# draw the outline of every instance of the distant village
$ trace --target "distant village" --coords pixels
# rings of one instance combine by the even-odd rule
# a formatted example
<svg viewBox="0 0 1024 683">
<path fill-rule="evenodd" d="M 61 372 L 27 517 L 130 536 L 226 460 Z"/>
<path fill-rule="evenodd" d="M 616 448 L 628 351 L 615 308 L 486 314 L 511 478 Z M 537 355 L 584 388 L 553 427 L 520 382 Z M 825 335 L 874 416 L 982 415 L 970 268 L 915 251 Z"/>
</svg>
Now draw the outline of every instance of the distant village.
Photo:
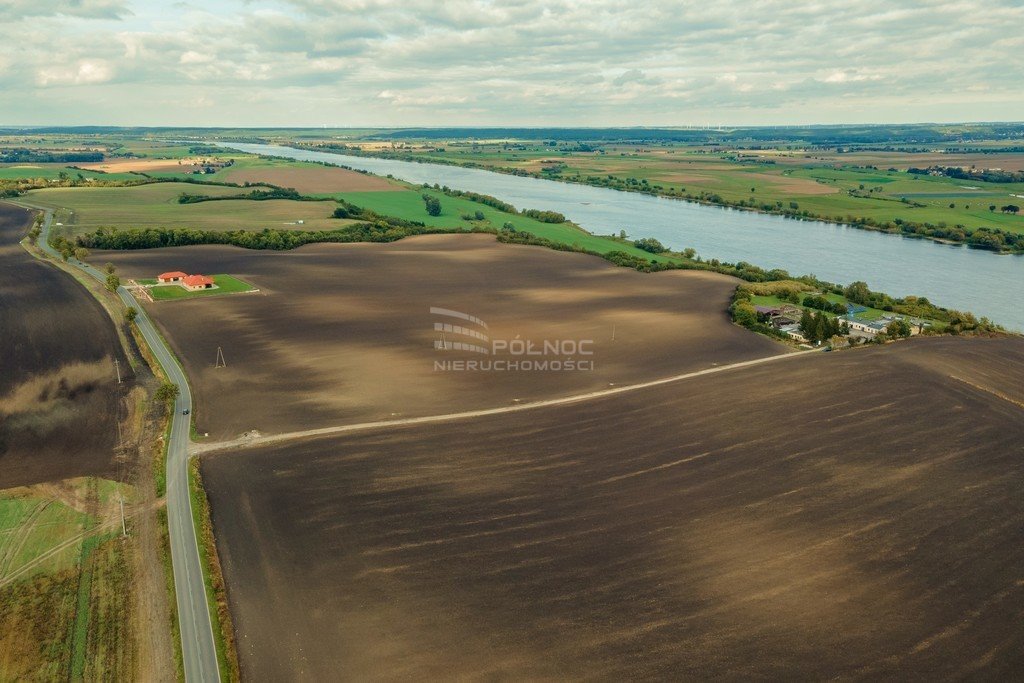
<svg viewBox="0 0 1024 683">
<path fill-rule="evenodd" d="M 872 341 L 880 334 L 885 334 L 893 322 L 904 321 L 909 329 L 909 335 L 919 334 L 932 325 L 930 321 L 894 313 L 887 313 L 874 320 L 865 320 L 855 316 L 869 309 L 856 304 L 846 303 L 847 312 L 836 316 L 836 322 L 844 329 L 844 336 L 863 341 Z M 807 310 L 795 305 L 783 304 L 776 306 L 755 305 L 754 308 L 759 320 L 788 335 L 797 342 L 806 343 L 810 342 L 801 325 Z"/>
</svg>

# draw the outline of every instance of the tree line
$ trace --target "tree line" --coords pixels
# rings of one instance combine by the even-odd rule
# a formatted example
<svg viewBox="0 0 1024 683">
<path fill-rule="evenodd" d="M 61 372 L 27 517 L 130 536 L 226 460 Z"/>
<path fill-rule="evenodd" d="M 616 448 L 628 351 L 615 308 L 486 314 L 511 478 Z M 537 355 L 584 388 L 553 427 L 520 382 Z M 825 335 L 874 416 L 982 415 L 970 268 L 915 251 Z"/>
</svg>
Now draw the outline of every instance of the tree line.
<svg viewBox="0 0 1024 683">
<path fill-rule="evenodd" d="M 330 201 L 306 196 L 291 188 L 280 188 L 276 187 L 269 189 L 258 189 L 245 193 L 225 195 L 213 195 L 182 193 L 177 198 L 178 204 L 192 204 L 210 201 L 229 200 L 248 200 L 261 201 L 277 199 L 283 199 L 299 201 Z"/>
<path fill-rule="evenodd" d="M 375 223 L 356 223 L 333 230 L 307 231 L 300 230 L 266 229 L 259 231 L 235 230 L 222 231 L 186 229 L 150 228 L 114 229 L 99 228 L 95 232 L 77 237 L 77 243 L 82 247 L 94 249 L 130 250 L 208 244 L 232 245 L 252 249 L 288 250 L 312 243 L 389 242 L 413 235 L 451 231 L 410 224 L 399 225 L 381 220 Z"/>
<path fill-rule="evenodd" d="M 103 161 L 105 155 L 99 151 L 60 151 L 36 150 L 24 148 L 2 148 L 0 152 L 0 163 L 63 163 L 96 162 Z"/>
<path fill-rule="evenodd" d="M 978 169 L 935 165 L 923 168 L 912 167 L 907 169 L 907 173 L 918 175 L 941 175 L 955 179 L 986 182 L 1006 184 L 1007 183 L 1019 183 L 1024 182 L 1024 171 L 1010 171 L 999 169 Z"/>
</svg>

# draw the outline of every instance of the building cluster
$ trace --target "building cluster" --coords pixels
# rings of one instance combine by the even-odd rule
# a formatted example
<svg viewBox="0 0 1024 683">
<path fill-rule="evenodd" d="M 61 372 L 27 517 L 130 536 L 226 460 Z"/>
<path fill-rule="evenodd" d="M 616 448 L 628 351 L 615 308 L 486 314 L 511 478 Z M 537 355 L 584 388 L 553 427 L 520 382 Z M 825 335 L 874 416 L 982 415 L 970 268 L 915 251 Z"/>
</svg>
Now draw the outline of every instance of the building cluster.
<svg viewBox="0 0 1024 683">
<path fill-rule="evenodd" d="M 178 284 L 188 290 L 195 291 L 215 288 L 216 284 L 212 278 L 201 274 L 189 274 L 179 271 L 173 271 L 161 274 L 157 278 L 157 282 L 161 284 Z"/>
<path fill-rule="evenodd" d="M 905 320 L 910 326 L 912 335 L 919 334 L 932 323 L 925 320 L 893 313 L 887 313 L 876 319 L 868 320 L 857 318 L 857 314 L 868 309 L 854 304 L 847 304 L 848 312 L 844 315 L 839 315 L 838 319 L 846 324 L 850 331 L 849 336 L 869 340 L 884 332 L 889 324 L 897 320 Z M 776 329 L 785 333 L 795 340 L 801 342 L 807 341 L 799 328 L 804 309 L 795 305 L 785 304 L 778 306 L 766 306 L 758 305 L 754 307 L 759 318 Z"/>
</svg>

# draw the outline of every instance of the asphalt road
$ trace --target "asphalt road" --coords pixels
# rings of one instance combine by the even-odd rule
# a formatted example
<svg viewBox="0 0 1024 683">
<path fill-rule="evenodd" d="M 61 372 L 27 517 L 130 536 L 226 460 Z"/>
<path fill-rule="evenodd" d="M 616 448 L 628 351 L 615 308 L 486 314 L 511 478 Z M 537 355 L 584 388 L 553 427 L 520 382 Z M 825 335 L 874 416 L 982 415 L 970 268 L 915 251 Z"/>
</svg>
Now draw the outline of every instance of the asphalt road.
<svg viewBox="0 0 1024 683">
<path fill-rule="evenodd" d="M 179 386 L 180 392 L 174 404 L 166 464 L 166 500 L 173 571 L 185 677 L 188 682 L 221 681 L 211 619 L 207 601 L 200 557 L 188 487 L 188 447 L 190 439 L 190 417 L 182 413 L 192 409 L 192 397 L 185 373 L 140 305 L 126 288 L 120 286 L 116 292 L 124 304 L 137 310 L 136 324 L 170 381 Z M 18 201 L 21 206 L 44 211 L 45 216 L 39 246 L 56 260 L 62 257 L 48 243 L 52 212 L 47 208 Z M 72 257 L 68 262 L 101 282 L 105 282 L 107 274 Z"/>
</svg>

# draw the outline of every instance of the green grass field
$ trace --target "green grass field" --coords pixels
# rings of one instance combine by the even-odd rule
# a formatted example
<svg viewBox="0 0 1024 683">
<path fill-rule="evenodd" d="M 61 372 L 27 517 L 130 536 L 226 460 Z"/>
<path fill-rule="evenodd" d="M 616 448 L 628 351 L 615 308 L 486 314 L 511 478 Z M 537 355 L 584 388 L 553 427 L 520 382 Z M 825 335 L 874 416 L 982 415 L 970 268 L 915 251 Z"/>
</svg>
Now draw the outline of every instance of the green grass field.
<svg viewBox="0 0 1024 683">
<path fill-rule="evenodd" d="M 70 212 L 62 229 L 65 236 L 71 236 L 91 232 L 100 227 L 137 228 L 186 228 L 208 230 L 257 230 L 283 228 L 316 230 L 337 228 L 347 223 L 330 217 L 335 206 L 332 202 L 320 202 L 285 200 L 223 200 L 179 205 L 178 196 L 183 193 L 219 196 L 237 194 L 245 190 L 223 186 L 168 182 L 129 187 L 97 188 L 59 188 L 35 190 L 29 193 L 28 200 L 49 206 L 67 208 Z"/>
<path fill-rule="evenodd" d="M 135 602 L 130 542 L 122 538 L 118 512 L 116 482 L 92 478 L 81 478 L 34 487 L 11 489 L 0 494 L 0 680 L 112 680 L 129 676 L 137 661 L 133 616 Z M 136 497 L 132 487 L 120 486 L 129 504 Z"/>
<path fill-rule="evenodd" d="M 190 145 L 184 144 L 178 144 L 155 140 L 150 140 L 127 137 L 118 139 L 115 135 L 113 140 L 115 145 L 115 152 L 122 154 L 130 154 L 145 158 L 164 158 L 171 159 L 184 158 L 190 156 Z"/>
<path fill-rule="evenodd" d="M 544 223 L 526 216 L 510 214 L 467 199 L 449 196 L 437 190 L 416 190 L 405 192 L 355 192 L 330 195 L 382 214 L 425 223 L 429 226 L 448 228 L 470 228 L 474 226 L 501 228 L 506 222 L 512 224 L 516 230 L 599 253 L 622 251 L 648 259 L 667 261 L 669 257 L 653 255 L 617 240 L 591 234 L 570 224 L 556 224 Z M 438 217 L 427 214 L 422 196 L 424 192 L 436 197 L 443 209 Z M 484 214 L 484 220 L 463 220 L 463 214 L 474 215 L 478 210 Z"/>
<path fill-rule="evenodd" d="M 59 179 L 61 172 L 72 178 L 76 178 L 80 175 L 84 177 L 101 181 L 111 181 L 138 180 L 139 176 L 128 173 L 101 173 L 73 168 L 64 164 L 0 164 L 0 180 L 10 180 Z"/>
<path fill-rule="evenodd" d="M 210 276 L 217 285 L 216 289 L 190 291 L 176 284 L 156 285 L 156 280 L 138 280 L 139 284 L 154 285 L 148 289 L 154 300 L 160 301 L 165 300 L 175 300 L 205 297 L 247 292 L 255 290 L 252 285 L 230 275 L 221 274 Z"/>
<path fill-rule="evenodd" d="M 36 574 L 57 572 L 75 566 L 79 559 L 81 542 L 64 545 L 70 539 L 97 525 L 99 520 L 59 500 L 26 489 L 0 494 L 0 582 L 15 576 L 21 580 Z M 97 479 L 95 487 L 97 502 L 100 506 L 109 505 L 117 491 L 116 482 Z M 69 496 L 84 495 L 87 479 L 75 480 L 69 486 Z"/>
<path fill-rule="evenodd" d="M 52 553 L 49 557 L 34 567 L 28 575 L 58 571 L 73 566 L 78 561 L 79 545 L 75 544 L 53 553 L 60 544 L 89 526 L 91 520 L 88 516 L 62 504 L 54 504 L 36 497 L 15 497 L 3 496 L 0 500 L 0 579 L 20 573 L 31 563 L 36 562 L 43 554 Z"/>
<path fill-rule="evenodd" d="M 219 160 L 233 160 L 233 165 L 221 168 L 214 173 L 199 176 L 189 173 L 173 171 L 157 171 L 147 172 L 147 175 L 157 178 L 172 180 L 190 178 L 197 178 L 203 181 L 234 182 L 229 176 L 233 173 L 240 170 L 256 168 L 271 168 L 291 166 L 316 166 L 315 164 L 300 162 L 284 159 L 263 159 L 255 155 L 226 151 L 210 156 Z"/>
</svg>

